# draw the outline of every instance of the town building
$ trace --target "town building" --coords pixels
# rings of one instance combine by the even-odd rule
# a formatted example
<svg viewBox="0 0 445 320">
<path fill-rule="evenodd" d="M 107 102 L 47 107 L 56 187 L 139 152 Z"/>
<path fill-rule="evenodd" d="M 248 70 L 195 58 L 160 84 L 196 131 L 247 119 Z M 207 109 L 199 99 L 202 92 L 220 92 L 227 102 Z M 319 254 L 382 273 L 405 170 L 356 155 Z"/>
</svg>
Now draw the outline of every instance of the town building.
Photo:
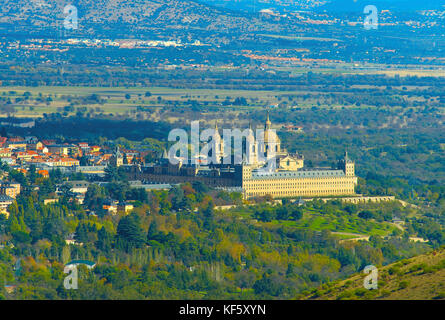
<svg viewBox="0 0 445 320">
<path fill-rule="evenodd" d="M 110 157 L 109 161 L 112 166 L 118 167 L 122 166 L 124 161 L 123 162 L 124 157 L 122 153 L 121 154 L 120 149 L 121 148 L 117 147 L 114 154 Z"/>
<path fill-rule="evenodd" d="M 133 210 L 134 208 L 133 204 L 126 202 L 119 202 L 117 206 L 117 211 L 118 213 L 122 213 L 127 214 Z"/>
<path fill-rule="evenodd" d="M 67 181 L 66 183 L 70 188 L 70 192 L 77 194 L 85 194 L 87 191 L 90 184 L 88 181 Z"/>
<path fill-rule="evenodd" d="M 21 186 L 19 183 L 9 182 L 1 182 L 0 185 L 0 194 L 9 196 L 10 197 L 14 199 L 20 194 L 21 190 Z"/>
<path fill-rule="evenodd" d="M 7 210 L 8 207 L 13 203 L 14 199 L 9 196 L 2 194 L 0 194 L 0 214 L 4 214 L 8 217 L 9 217 L 9 213 Z"/>
</svg>

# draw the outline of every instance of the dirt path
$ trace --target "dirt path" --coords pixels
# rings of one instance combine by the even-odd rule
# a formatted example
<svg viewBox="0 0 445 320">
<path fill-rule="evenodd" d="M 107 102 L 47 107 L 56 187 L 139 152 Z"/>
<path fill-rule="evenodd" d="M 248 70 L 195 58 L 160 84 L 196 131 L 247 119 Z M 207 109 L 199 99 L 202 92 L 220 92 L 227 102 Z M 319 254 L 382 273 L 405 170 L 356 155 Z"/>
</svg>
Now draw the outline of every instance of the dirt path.
<svg viewBox="0 0 445 320">
<path fill-rule="evenodd" d="M 370 236 L 369 235 L 365 235 L 353 233 L 341 232 L 332 232 L 332 234 L 343 235 L 349 236 L 353 236 L 355 238 L 345 239 L 340 240 L 340 244 L 341 242 L 350 241 L 357 241 L 361 240 L 365 241 L 369 241 Z"/>
</svg>

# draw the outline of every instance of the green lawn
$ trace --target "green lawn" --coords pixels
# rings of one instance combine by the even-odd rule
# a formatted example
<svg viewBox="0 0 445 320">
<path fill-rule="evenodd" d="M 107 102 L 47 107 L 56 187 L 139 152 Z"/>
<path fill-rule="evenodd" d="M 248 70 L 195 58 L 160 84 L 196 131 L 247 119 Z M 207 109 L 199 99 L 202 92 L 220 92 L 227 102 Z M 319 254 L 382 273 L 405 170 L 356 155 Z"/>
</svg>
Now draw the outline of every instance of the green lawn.
<svg viewBox="0 0 445 320">
<path fill-rule="evenodd" d="M 332 232 L 347 233 L 365 235 L 374 235 L 385 236 L 390 234 L 397 228 L 388 222 L 379 222 L 372 220 L 367 220 L 360 218 L 355 214 L 351 214 L 338 216 L 334 213 L 332 214 L 322 213 L 310 208 L 305 208 L 305 209 L 302 219 L 297 221 L 287 220 L 274 220 L 268 223 L 258 222 L 271 225 L 279 225 L 301 229 L 309 229 L 317 231 L 328 230 Z M 225 215 L 231 215 L 254 219 L 253 210 L 249 207 L 237 207 L 224 212 Z M 354 238 L 354 236 L 346 235 L 336 235 L 343 239 Z"/>
</svg>

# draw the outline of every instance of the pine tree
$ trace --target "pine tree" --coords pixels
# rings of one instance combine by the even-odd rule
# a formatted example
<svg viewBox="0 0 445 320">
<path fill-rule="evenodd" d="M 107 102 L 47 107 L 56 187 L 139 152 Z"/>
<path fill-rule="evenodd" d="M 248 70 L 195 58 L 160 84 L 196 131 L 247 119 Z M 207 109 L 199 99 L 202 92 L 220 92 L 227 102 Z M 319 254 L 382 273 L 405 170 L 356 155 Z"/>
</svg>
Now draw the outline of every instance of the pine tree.
<svg viewBox="0 0 445 320">
<path fill-rule="evenodd" d="M 98 239 L 96 243 L 97 248 L 105 252 L 110 252 L 111 248 L 112 241 L 111 236 L 103 226 L 99 231 L 98 234 Z"/>
<path fill-rule="evenodd" d="M 77 242 L 82 243 L 86 243 L 88 240 L 88 231 L 86 225 L 83 223 L 79 223 L 79 224 L 76 229 L 74 237 Z"/>
<path fill-rule="evenodd" d="M 143 231 L 140 222 L 139 216 L 134 213 L 124 217 L 120 220 L 117 228 L 116 243 L 116 248 L 123 250 L 127 252 L 130 252 L 132 248 L 141 248 L 145 243 L 145 239 Z"/>
<path fill-rule="evenodd" d="M 148 241 L 152 240 L 156 240 L 156 236 L 157 236 L 159 232 L 156 220 L 153 220 L 150 225 L 147 234 L 147 239 Z"/>
</svg>

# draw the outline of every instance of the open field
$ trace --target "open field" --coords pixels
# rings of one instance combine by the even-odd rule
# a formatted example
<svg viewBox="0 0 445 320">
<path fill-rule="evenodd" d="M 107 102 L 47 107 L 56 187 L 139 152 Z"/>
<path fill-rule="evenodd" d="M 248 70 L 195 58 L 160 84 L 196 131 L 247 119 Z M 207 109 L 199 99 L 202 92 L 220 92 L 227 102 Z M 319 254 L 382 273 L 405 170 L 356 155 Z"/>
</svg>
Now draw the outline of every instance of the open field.
<svg viewBox="0 0 445 320">
<path fill-rule="evenodd" d="M 195 101 L 204 104 L 209 107 L 220 108 L 228 108 L 242 110 L 268 107 L 270 105 L 275 105 L 286 99 L 291 95 L 303 95 L 304 91 L 231 90 L 215 89 L 178 89 L 162 87 L 131 87 L 127 88 L 123 87 L 108 88 L 98 87 L 0 87 L 0 96 L 10 100 L 16 111 L 15 116 L 20 117 L 39 117 L 46 113 L 65 112 L 64 108 L 70 105 L 75 108 L 84 107 L 108 114 L 123 114 L 127 112 L 136 111 L 137 107 L 147 106 L 156 108 L 160 108 L 167 105 L 184 106 L 190 105 L 190 101 Z M 233 100 L 239 98 L 245 98 L 249 105 L 224 105 L 224 101 L 228 99 Z M 97 95 L 103 100 L 99 103 L 86 100 L 93 95 Z M 309 100 L 298 107 L 311 107 L 316 103 Z M 26 92 L 30 93 L 29 100 L 21 99 Z M 68 111 L 66 115 L 74 114 L 76 110 Z M 151 92 L 151 97 L 145 96 L 146 92 Z M 310 92 L 315 95 L 321 92 Z"/>
<path fill-rule="evenodd" d="M 254 110 L 262 110 L 271 106 L 276 106 L 288 108 L 319 108 L 324 109 L 355 108 L 359 109 L 374 108 L 366 101 L 359 103 L 357 99 L 365 91 L 368 95 L 376 92 L 385 94 L 386 86 L 367 84 L 365 85 L 352 85 L 346 90 L 342 90 L 320 86 L 304 87 L 299 90 L 275 90 L 199 89 L 159 87 L 96 87 L 74 86 L 44 86 L 38 87 L 6 86 L 0 87 L 0 114 L 13 114 L 17 117 L 40 117 L 45 113 L 60 113 L 65 116 L 77 113 L 81 107 L 83 113 L 114 115 L 123 115 L 136 118 L 136 112 L 147 112 L 141 118 L 159 120 L 156 110 L 163 108 L 180 110 L 195 109 L 204 113 L 214 110 L 222 110 L 236 112 Z M 388 94 L 388 99 L 405 103 L 416 103 L 421 104 L 429 102 L 420 94 L 414 94 L 430 87 L 409 86 L 393 87 L 394 92 Z M 398 106 L 379 106 L 380 110 L 384 108 L 398 108 Z"/>
<path fill-rule="evenodd" d="M 292 75 L 299 75 L 307 73 L 308 69 L 309 68 L 315 72 L 325 74 L 363 75 L 385 75 L 389 77 L 396 77 L 394 76 L 405 77 L 413 76 L 422 77 L 445 77 L 445 68 L 440 65 L 430 65 L 427 67 L 420 65 L 410 65 L 403 68 L 399 66 L 372 63 L 338 62 L 313 62 L 295 61 L 297 62 L 287 63 L 290 64 L 285 66 L 279 65 L 271 65 L 267 68 L 270 70 L 291 72 Z M 331 41 L 333 40 L 327 39 L 324 41 Z M 212 71 L 217 69 L 211 68 Z"/>
</svg>

